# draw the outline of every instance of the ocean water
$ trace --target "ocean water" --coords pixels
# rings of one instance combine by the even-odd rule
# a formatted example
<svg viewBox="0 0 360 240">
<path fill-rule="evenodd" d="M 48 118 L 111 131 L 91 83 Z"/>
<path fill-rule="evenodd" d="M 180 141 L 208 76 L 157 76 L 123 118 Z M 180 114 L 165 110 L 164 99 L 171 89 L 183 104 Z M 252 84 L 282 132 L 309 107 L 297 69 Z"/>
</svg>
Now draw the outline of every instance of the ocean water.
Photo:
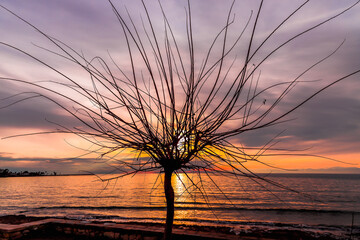
<svg viewBox="0 0 360 240">
<path fill-rule="evenodd" d="M 230 178 L 222 176 L 212 176 L 212 180 L 205 176 L 200 179 L 198 175 L 189 173 L 176 176 L 172 179 L 176 197 L 175 224 L 226 226 L 235 227 L 240 226 L 285 226 L 307 228 L 314 227 L 320 229 L 325 226 L 341 229 L 360 229 L 360 175 L 324 174 L 273 174 L 265 177 L 271 180 L 297 191 L 299 193 L 275 187 L 271 184 L 260 184 L 246 178 Z M 55 176 L 0 178 L 0 215 L 19 214 L 34 216 L 65 217 L 75 219 L 126 222 L 147 222 L 156 223 L 163 222 L 166 216 L 164 195 L 161 176 L 156 173 L 148 173 L 131 176 L 108 182 L 102 182 L 95 176 Z M 106 178 L 113 177 L 108 175 L 100 176 Z"/>
</svg>

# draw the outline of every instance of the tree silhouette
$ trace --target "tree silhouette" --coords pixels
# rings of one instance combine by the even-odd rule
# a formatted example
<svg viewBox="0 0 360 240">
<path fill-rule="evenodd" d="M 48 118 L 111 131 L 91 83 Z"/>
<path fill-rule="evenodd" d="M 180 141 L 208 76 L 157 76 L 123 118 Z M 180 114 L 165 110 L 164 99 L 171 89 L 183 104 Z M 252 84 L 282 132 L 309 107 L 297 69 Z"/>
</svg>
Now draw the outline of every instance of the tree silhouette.
<svg viewBox="0 0 360 240">
<path fill-rule="evenodd" d="M 21 99 L 10 104 L 38 97 L 51 101 L 81 123 L 82 127 L 67 126 L 57 123 L 57 130 L 32 134 L 68 133 L 77 135 L 91 143 L 93 147 L 88 151 L 92 154 L 98 154 L 101 159 L 110 159 L 118 161 L 116 167 L 120 177 L 140 172 L 160 170 L 164 175 L 164 187 L 167 210 L 165 233 L 165 239 L 171 239 L 174 214 L 174 193 L 171 178 L 174 174 L 192 171 L 209 176 L 213 174 L 247 177 L 260 184 L 266 182 L 282 188 L 288 188 L 255 173 L 246 166 L 246 162 L 257 162 L 268 165 L 259 158 L 268 151 L 275 150 L 273 140 L 260 148 L 241 146 L 232 141 L 232 137 L 280 124 L 288 120 L 286 117 L 321 92 L 333 85 L 351 76 L 358 74 L 360 70 L 352 72 L 315 91 L 289 109 L 281 111 L 278 106 L 297 84 L 307 82 L 301 78 L 315 67 L 333 55 L 341 45 L 326 56 L 315 62 L 292 79 L 274 84 L 264 88 L 259 88 L 259 83 L 262 79 L 260 69 L 275 53 L 301 36 L 308 33 L 353 8 L 358 2 L 329 18 L 319 22 L 276 45 L 264 55 L 258 54 L 269 40 L 275 37 L 281 28 L 300 11 L 310 1 L 305 1 L 292 12 L 259 42 L 255 43 L 257 24 L 262 15 L 263 0 L 257 10 L 250 15 L 235 38 L 229 38 L 229 34 L 235 22 L 233 11 L 234 2 L 230 5 L 222 28 L 215 35 L 206 52 L 202 53 L 202 61 L 198 62 L 197 51 L 195 44 L 190 0 L 186 4 L 186 32 L 180 37 L 185 38 L 186 48 L 180 47 L 184 43 L 174 31 L 164 8 L 159 0 L 163 23 L 161 33 L 155 25 L 145 1 L 141 1 L 145 15 L 140 26 L 136 25 L 130 13 L 122 14 L 113 3 L 109 1 L 123 34 L 128 54 L 127 66 L 121 66 L 112 57 L 110 62 L 98 56 L 87 58 L 79 51 L 59 40 L 52 37 L 13 12 L 2 6 L 6 10 L 29 25 L 56 47 L 57 51 L 41 48 L 66 60 L 79 67 L 88 74 L 89 83 L 83 84 L 57 68 L 16 46 L 1 41 L 1 44 L 24 54 L 59 74 L 66 81 L 33 82 L 20 79 L 1 78 L 1 80 L 17 82 L 37 88 L 37 92 L 24 92 Z M 233 55 L 240 45 L 245 51 L 240 60 Z M 120 154 L 125 151 L 131 151 L 135 156 L 131 159 L 123 159 Z M 279 92 L 275 99 L 268 99 L 266 94 L 273 91 Z M 57 88 L 67 88 L 67 91 L 58 91 Z"/>
</svg>

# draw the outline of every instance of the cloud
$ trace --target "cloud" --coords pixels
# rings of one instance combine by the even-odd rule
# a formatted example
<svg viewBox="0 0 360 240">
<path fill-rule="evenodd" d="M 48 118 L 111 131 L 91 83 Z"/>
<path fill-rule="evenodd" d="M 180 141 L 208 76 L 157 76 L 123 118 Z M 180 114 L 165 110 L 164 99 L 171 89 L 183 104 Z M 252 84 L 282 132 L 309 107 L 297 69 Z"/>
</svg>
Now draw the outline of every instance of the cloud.
<svg viewBox="0 0 360 240">
<path fill-rule="evenodd" d="M 130 162 L 136 161 L 138 164 L 140 159 L 140 161 L 147 160 L 148 158 L 127 158 L 121 159 L 121 163 L 115 158 L 106 158 L 100 159 L 97 157 L 74 157 L 70 158 L 32 157 L 13 157 L 13 153 L 0 152 L 0 169 L 9 169 L 12 171 L 56 171 L 60 173 L 69 174 L 75 174 L 79 173 L 108 174 L 119 174 L 125 172 L 131 172 L 135 169 L 129 169 L 122 163 L 123 161 Z"/>
<path fill-rule="evenodd" d="M 311 173 L 330 174 L 360 174 L 360 168 L 354 167 L 333 167 L 331 168 L 324 168 L 314 169 L 310 168 L 304 169 L 296 169 L 296 171 L 295 173 L 299 172 L 300 173 Z"/>
<path fill-rule="evenodd" d="M 13 158 L 10 153 L 0 153 L 0 161 L 5 162 L 15 162 L 19 161 L 36 162 L 50 163 L 59 164 L 72 164 L 78 161 L 83 162 L 81 163 L 86 164 L 93 163 L 99 161 L 99 159 L 97 158 L 25 158 Z"/>
<path fill-rule="evenodd" d="M 13 171 L 51 171 L 55 171 L 63 173 L 78 173 L 82 172 L 87 171 L 94 173 L 104 172 L 103 170 L 107 168 L 109 172 L 110 167 L 103 162 L 96 158 L 26 158 L 28 157 L 20 158 L 15 158 L 10 156 L 13 154 L 5 153 L 0 153 L 0 168 L 7 168 Z"/>
<path fill-rule="evenodd" d="M 76 126 L 79 124 L 77 120 L 67 114 L 55 104 L 41 97 L 28 99 L 24 101 L 19 101 L 35 95 L 37 93 L 28 93 L 17 95 L 19 93 L 26 92 L 27 89 L 17 89 L 19 86 L 3 81 L 1 83 L 3 87 L 0 90 L 0 128 L 7 127 L 27 128 L 50 129 L 54 129 L 59 127 L 49 121 L 61 124 L 65 126 Z"/>
<path fill-rule="evenodd" d="M 301 140 L 314 140 L 330 138 L 338 138 L 346 136 L 348 142 L 360 142 L 360 138 L 359 134 L 360 130 L 360 124 L 357 117 L 360 116 L 360 102 L 349 97 L 341 96 L 333 96 L 325 95 L 320 98 L 309 103 L 308 106 L 301 109 L 296 114 L 299 118 L 299 120 L 291 126 L 295 135 Z"/>
<path fill-rule="evenodd" d="M 292 80 L 317 61 L 331 53 L 345 39 L 345 43 L 335 55 L 303 76 L 301 80 L 321 80 L 323 81 L 298 85 L 274 111 L 274 116 L 289 109 L 326 84 L 359 68 L 360 56 L 359 52 L 360 32 L 360 22 L 359 5 L 352 10 L 316 30 L 306 34 L 286 45 L 273 55 L 258 69 L 262 71 L 259 88 L 263 88 L 278 82 Z M 24 17 L 47 33 L 63 41 L 90 59 L 95 56 L 102 56 L 109 61 L 108 50 L 119 65 L 125 69 L 129 68 L 126 45 L 121 27 L 111 9 L 110 5 L 102 1 L 71 0 L 55 1 L 40 0 L 36 1 L 4 0 L 2 4 Z M 240 135 L 234 139 L 249 146 L 260 146 L 266 143 L 279 133 L 286 129 L 283 135 L 289 145 L 303 142 L 320 141 L 330 141 L 343 151 L 359 151 L 354 148 L 344 148 L 360 143 L 359 109 L 360 105 L 358 75 L 325 92 L 290 115 L 295 121 Z M 87 86 L 91 84 L 87 75 L 68 62 L 60 59 L 52 54 L 34 47 L 33 43 L 55 50 L 49 41 L 22 22 L 1 9 L 0 14 L 0 41 L 10 43 L 35 55 Z M 78 126 L 79 122 L 63 112 L 54 104 L 44 99 L 32 99 L 0 110 L 0 128 L 27 128 L 52 129 L 56 127 L 45 119 L 69 126 Z M 199 68 L 213 39 L 226 23 L 227 12 L 232 1 L 192 1 L 195 50 L 195 57 Z M 295 34 L 340 11 L 349 4 L 342 1 L 326 1 L 314 1 L 298 13 L 273 36 L 267 42 L 253 59 L 251 63 L 257 64 L 275 48 Z M 0 68 L 1 76 L 25 77 L 30 81 L 47 80 L 58 80 L 59 76 L 29 59 L 3 46 L 0 49 L 0 61 L 4 63 Z M 265 3 L 259 21 L 252 52 L 271 31 L 294 9 L 302 2 L 287 1 L 277 4 Z M 176 37 L 179 41 L 179 49 L 184 53 L 184 62 L 189 61 L 186 39 L 185 17 L 184 8 L 186 2 L 172 0 L 163 3 Z M 237 1 L 234 10 L 235 23 L 229 28 L 228 48 L 240 33 L 253 10 L 252 23 L 253 23 L 259 1 Z M 124 4 L 128 8 L 134 22 L 142 33 L 141 15 L 145 20 L 145 14 L 139 1 L 115 2 L 119 10 L 126 15 Z M 163 40 L 164 31 L 163 22 L 156 0 L 156 4 L 147 3 L 161 47 L 165 46 Z M 239 71 L 244 56 L 251 31 L 250 26 L 231 57 L 239 57 L 234 69 Z M 29 89 L 21 85 L 0 81 L 0 99 Z M 280 90 L 265 93 L 260 100 L 267 99 L 266 107 L 273 102 Z M 221 47 L 214 51 L 213 61 L 221 52 Z M 60 159 L 46 159 L 51 163 L 60 163 Z M 223 88 L 229 87 L 233 79 L 229 78 Z M 0 107 L 8 104 L 10 100 L 0 101 Z M 143 66 L 138 58 L 135 67 Z M 212 84 L 208 84 L 203 90 L 209 89 Z M 61 162 L 66 166 L 72 162 Z M 145 37 L 144 44 L 149 45 Z M 55 90 L 64 90 L 54 86 Z M 225 92 L 220 90 L 220 96 Z"/>
<path fill-rule="evenodd" d="M 332 154 L 357 153 L 357 148 L 360 144 L 360 124 L 359 120 L 360 112 L 360 102 L 355 93 L 357 88 L 352 88 L 354 83 L 351 81 L 343 84 L 336 85 L 315 97 L 293 112 L 284 118 L 291 121 L 277 125 L 260 129 L 250 132 L 246 132 L 233 138 L 235 142 L 240 143 L 246 146 L 257 147 L 261 147 L 268 143 L 280 142 L 275 145 L 274 148 L 295 149 L 300 149 L 313 148 L 306 153 L 314 153 L 323 155 Z M 281 114 L 286 112 L 294 107 L 311 94 L 317 90 L 310 84 L 300 85 L 280 104 L 274 109 L 272 114 L 266 119 L 270 120 Z M 273 104 L 275 96 L 269 94 L 264 96 L 267 100 L 267 104 Z"/>
</svg>

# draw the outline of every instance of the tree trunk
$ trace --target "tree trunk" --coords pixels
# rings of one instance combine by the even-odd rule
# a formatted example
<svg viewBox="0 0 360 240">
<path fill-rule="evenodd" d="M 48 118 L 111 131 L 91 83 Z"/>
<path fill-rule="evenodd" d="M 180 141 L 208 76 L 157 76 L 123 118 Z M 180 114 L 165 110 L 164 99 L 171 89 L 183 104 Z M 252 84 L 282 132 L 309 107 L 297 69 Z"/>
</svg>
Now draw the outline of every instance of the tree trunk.
<svg viewBox="0 0 360 240">
<path fill-rule="evenodd" d="M 172 186 L 171 179 L 173 172 L 171 171 L 165 171 L 164 187 L 166 200 L 167 208 L 166 224 L 165 226 L 164 239 L 167 240 L 171 240 L 172 238 L 172 231 L 174 215 L 174 191 Z"/>
</svg>

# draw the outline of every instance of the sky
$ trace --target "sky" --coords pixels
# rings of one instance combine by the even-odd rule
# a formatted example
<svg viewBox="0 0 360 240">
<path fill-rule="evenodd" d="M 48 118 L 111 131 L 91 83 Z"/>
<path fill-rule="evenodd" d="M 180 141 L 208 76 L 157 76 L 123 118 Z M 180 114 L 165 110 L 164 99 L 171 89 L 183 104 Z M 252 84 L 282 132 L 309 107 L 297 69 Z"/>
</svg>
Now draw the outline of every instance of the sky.
<svg viewBox="0 0 360 240">
<path fill-rule="evenodd" d="M 265 144 L 281 132 L 279 147 L 301 150 L 303 154 L 313 154 L 336 159 L 342 162 L 321 158 L 298 156 L 283 156 L 269 157 L 265 161 L 277 167 L 310 172 L 330 170 L 336 172 L 359 171 L 360 165 L 360 74 L 356 74 L 324 91 L 289 116 L 290 122 L 232 138 L 234 143 L 256 148 Z M 29 170 L 68 173 L 77 173 L 81 171 L 104 172 L 107 167 L 105 163 L 93 156 L 75 159 L 84 152 L 79 148 L 86 147 L 79 137 L 61 134 L 36 135 L 21 137 L 5 138 L 9 136 L 49 130 L 56 128 L 51 122 L 60 122 L 67 126 L 77 126 L 79 123 L 58 109 L 52 102 L 36 98 L 25 101 L 6 107 L 15 98 L 7 99 L 17 93 L 34 91 L 31 86 L 0 79 L 0 157 L 0 168 L 8 168 L 14 171 Z M 283 80 L 293 79 L 310 66 L 331 53 L 342 43 L 340 49 L 328 59 L 304 75 L 302 79 L 310 82 L 297 85 L 278 107 L 276 111 L 285 111 L 329 83 L 360 69 L 360 5 L 321 26 L 301 36 L 282 48 L 268 59 L 261 67 L 260 89 Z M 116 17 L 107 1 L 91 0 L 26 0 L 2 0 L 1 5 L 11 10 L 50 36 L 60 40 L 88 58 L 99 56 L 110 61 L 109 54 L 125 69 L 130 68 L 126 51 L 125 40 Z M 32 82 L 62 79 L 58 74 L 11 47 L 7 44 L 27 52 L 85 84 L 91 84 L 87 76 L 71 63 L 43 49 L 58 51 L 49 41 L 31 27 L 0 7 L 0 77 L 22 79 Z M 261 49 L 253 60 L 255 65 L 270 51 L 284 41 L 351 6 L 355 1 L 320 0 L 309 3 L 283 26 L 272 37 Z M 200 64 L 214 38 L 224 25 L 232 1 L 202 0 L 192 0 L 191 6 L 196 55 L 196 59 Z M 303 1 L 276 1 L 265 1 L 257 26 L 254 42 L 254 46 L 258 46 L 264 38 Z M 182 0 L 161 0 L 178 42 L 180 50 L 186 52 L 185 8 L 187 3 Z M 229 42 L 234 40 L 249 19 L 252 25 L 259 5 L 259 1 L 236 1 L 233 10 L 234 23 L 229 30 Z M 145 15 L 141 2 L 136 0 L 113 1 L 119 11 L 126 16 L 125 7 L 133 18 L 135 25 L 141 26 L 141 20 Z M 157 33 L 163 34 L 163 22 L 157 1 L 150 0 L 146 3 Z M 236 47 L 235 54 L 241 59 L 244 50 L 241 43 Z M 274 98 L 279 92 L 266 92 L 268 101 Z M 251 33 L 247 30 L 244 35 L 244 41 L 248 40 Z M 265 166 L 251 166 L 256 170 L 263 171 Z M 276 171 L 270 168 L 264 171 Z"/>
</svg>

